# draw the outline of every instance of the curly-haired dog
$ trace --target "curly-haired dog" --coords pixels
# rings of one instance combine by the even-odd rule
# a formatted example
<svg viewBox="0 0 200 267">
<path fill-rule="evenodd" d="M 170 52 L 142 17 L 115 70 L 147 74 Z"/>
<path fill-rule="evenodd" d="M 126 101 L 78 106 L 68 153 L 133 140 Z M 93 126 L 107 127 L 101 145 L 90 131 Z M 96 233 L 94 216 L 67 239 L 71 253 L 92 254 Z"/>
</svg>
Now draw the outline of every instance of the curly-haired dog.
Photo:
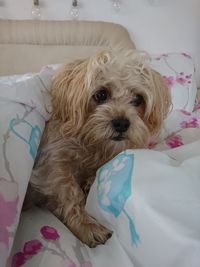
<svg viewBox="0 0 200 267">
<path fill-rule="evenodd" d="M 44 197 L 48 208 L 84 243 L 91 247 L 103 244 L 111 237 L 112 232 L 100 224 L 93 218 L 88 215 L 84 208 L 88 191 L 95 178 L 97 169 L 106 162 L 125 149 L 144 148 L 148 143 L 159 131 L 170 106 L 170 98 L 167 87 L 160 75 L 149 66 L 136 50 L 130 51 L 118 51 L 106 50 L 84 60 L 79 60 L 63 66 L 54 77 L 50 94 L 52 102 L 52 112 L 51 117 L 46 126 L 41 142 L 31 179 L 31 188 Z"/>
</svg>

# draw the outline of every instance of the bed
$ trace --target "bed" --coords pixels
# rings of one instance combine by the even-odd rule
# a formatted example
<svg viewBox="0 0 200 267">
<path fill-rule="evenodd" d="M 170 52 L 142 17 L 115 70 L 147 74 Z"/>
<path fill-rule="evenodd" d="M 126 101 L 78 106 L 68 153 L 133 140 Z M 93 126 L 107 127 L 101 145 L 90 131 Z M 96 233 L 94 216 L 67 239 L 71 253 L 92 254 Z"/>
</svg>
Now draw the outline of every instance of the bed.
<svg viewBox="0 0 200 267">
<path fill-rule="evenodd" d="M 0 166 L 0 267 L 17 267 L 21 266 L 34 267 L 100 267 L 104 266 L 117 267 L 123 266 L 130 267 L 200 267 L 200 108 L 196 95 L 196 89 L 190 55 L 183 53 L 179 55 L 165 54 L 154 56 L 153 66 L 161 71 L 171 89 L 175 87 L 173 96 L 174 104 L 173 110 L 167 119 L 159 140 L 151 143 L 147 149 L 125 151 L 99 169 L 96 180 L 92 187 L 88 197 L 86 208 L 90 214 L 114 231 L 112 238 L 104 245 L 91 249 L 79 242 L 57 218 L 48 211 L 35 207 L 23 213 L 21 209 L 40 140 L 46 121 L 49 115 L 46 108 L 50 104 L 50 100 L 44 95 L 44 91 L 49 85 L 53 74 L 58 65 L 76 58 L 85 57 L 99 50 L 108 47 L 122 47 L 128 49 L 136 48 L 125 28 L 116 24 L 104 22 L 40 21 L 20 21 L 0 20 Z M 171 72 L 165 75 L 166 65 Z M 117 183 L 119 190 L 114 190 Z M 181 71 L 184 65 L 185 69 Z"/>
</svg>

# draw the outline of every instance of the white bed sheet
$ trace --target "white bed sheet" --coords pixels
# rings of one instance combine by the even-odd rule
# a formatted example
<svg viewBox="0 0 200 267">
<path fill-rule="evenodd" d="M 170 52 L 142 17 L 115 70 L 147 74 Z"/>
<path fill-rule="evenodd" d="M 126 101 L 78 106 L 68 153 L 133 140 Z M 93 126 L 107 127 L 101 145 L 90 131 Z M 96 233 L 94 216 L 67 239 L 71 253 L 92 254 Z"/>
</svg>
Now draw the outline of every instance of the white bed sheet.
<svg viewBox="0 0 200 267">
<path fill-rule="evenodd" d="M 197 105 L 193 114 L 185 111 L 174 111 L 168 119 L 163 133 L 159 141 L 150 143 L 150 149 L 126 151 L 99 170 L 96 181 L 91 189 L 87 203 L 87 211 L 114 231 L 112 238 L 104 245 L 91 250 L 82 244 L 49 212 L 35 208 L 27 212 L 21 213 L 21 208 L 40 138 L 48 115 L 45 111 L 46 102 L 41 94 L 27 94 L 25 99 L 20 97 L 20 90 L 16 90 L 11 93 L 8 89 L 0 92 L 0 151 L 1 155 L 0 168 L 0 217 L 5 219 L 0 220 L 0 267 L 16 267 L 23 266 L 36 267 L 74 267 L 78 266 L 87 267 L 117 266 L 152 267 L 158 266 L 167 267 L 200 267 L 200 261 L 200 109 Z M 128 192 L 121 187 L 116 199 L 111 199 L 112 194 L 111 185 L 116 181 L 120 182 L 120 171 L 129 166 L 124 162 L 129 162 L 130 171 L 125 182 L 129 183 Z M 21 214 L 20 224 L 19 218 Z"/>
</svg>

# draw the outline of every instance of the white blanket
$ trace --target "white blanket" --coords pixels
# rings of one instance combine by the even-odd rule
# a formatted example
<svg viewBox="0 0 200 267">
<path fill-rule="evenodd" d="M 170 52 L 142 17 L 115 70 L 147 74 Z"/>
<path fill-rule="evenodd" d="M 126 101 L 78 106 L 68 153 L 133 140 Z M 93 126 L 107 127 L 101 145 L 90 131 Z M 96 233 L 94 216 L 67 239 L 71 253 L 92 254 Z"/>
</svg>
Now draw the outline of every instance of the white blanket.
<svg viewBox="0 0 200 267">
<path fill-rule="evenodd" d="M 124 262 L 124 266 L 140 266 L 149 267 L 158 266 L 167 267 L 171 266 L 190 267 L 195 267 L 200 266 L 200 160 L 200 141 L 193 143 L 194 152 L 192 156 L 184 153 L 184 149 L 180 152 L 181 148 L 175 151 L 168 153 L 146 150 L 141 150 L 127 151 L 118 156 L 102 168 L 98 174 L 96 182 L 91 191 L 87 203 L 87 208 L 90 213 L 109 227 L 114 230 L 116 234 L 115 241 L 110 240 L 110 246 L 112 245 L 116 255 L 120 255 L 120 250 L 115 247 L 116 242 L 120 244 L 130 260 L 131 264 Z M 111 259 L 107 266 L 114 266 Z"/>
<path fill-rule="evenodd" d="M 21 214 L 21 209 L 42 132 L 48 116 L 49 99 L 41 92 L 45 91 L 53 73 L 49 70 L 33 78 L 15 86 L 0 87 L 0 267 L 10 266 L 15 267 L 23 266 L 38 267 L 79 267 L 101 267 L 105 266 L 114 267 L 126 266 L 143 267 L 200 267 L 200 110 L 198 106 L 193 114 L 183 111 L 174 111 L 166 123 L 166 127 L 158 143 L 150 143 L 150 149 L 124 151 L 111 161 L 99 169 L 96 180 L 89 194 L 86 207 L 88 212 L 115 232 L 112 237 L 105 245 L 90 249 L 82 244 L 49 212 L 37 208 Z"/>
</svg>

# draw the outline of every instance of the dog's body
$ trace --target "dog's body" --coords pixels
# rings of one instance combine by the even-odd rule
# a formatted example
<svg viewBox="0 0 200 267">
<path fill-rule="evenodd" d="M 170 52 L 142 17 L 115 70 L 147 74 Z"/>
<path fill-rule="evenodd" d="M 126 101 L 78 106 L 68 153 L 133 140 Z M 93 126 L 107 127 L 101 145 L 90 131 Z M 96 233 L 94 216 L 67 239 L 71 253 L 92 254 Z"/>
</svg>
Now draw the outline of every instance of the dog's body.
<svg viewBox="0 0 200 267">
<path fill-rule="evenodd" d="M 83 242 L 92 247 L 104 243 L 113 233 L 101 225 L 87 214 L 84 208 L 86 197 L 90 187 L 94 180 L 98 168 L 117 154 L 126 149 L 145 147 L 152 137 L 158 133 L 170 106 L 170 98 L 167 88 L 160 75 L 147 66 L 138 56 L 136 51 L 124 52 L 105 51 L 85 60 L 79 60 L 64 66 L 54 78 L 50 93 L 52 100 L 52 116 L 47 124 L 44 132 L 31 178 L 31 187 L 45 197 L 47 207 Z"/>
</svg>

